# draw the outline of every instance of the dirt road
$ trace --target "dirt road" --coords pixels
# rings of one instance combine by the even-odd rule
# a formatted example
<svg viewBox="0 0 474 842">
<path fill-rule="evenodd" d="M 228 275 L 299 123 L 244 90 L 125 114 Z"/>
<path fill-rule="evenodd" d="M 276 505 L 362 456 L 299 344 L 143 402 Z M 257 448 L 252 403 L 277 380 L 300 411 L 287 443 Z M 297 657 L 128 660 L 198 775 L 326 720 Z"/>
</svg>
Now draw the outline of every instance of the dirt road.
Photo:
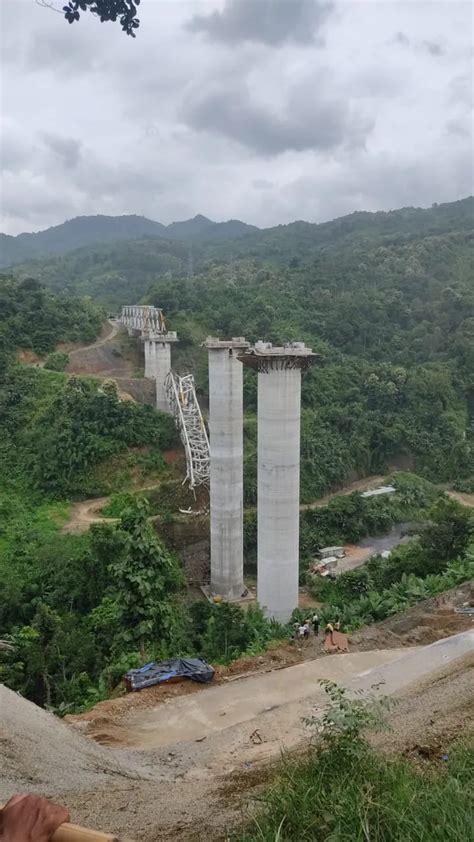
<svg viewBox="0 0 474 842">
<path fill-rule="evenodd" d="M 105 497 L 95 498 L 73 503 L 70 510 L 69 519 L 62 529 L 62 533 L 67 533 L 78 534 L 87 531 L 92 524 L 97 523 L 111 523 L 116 522 L 117 518 L 108 518 L 98 512 L 110 502 L 110 496 Z"/>
<path fill-rule="evenodd" d="M 106 496 L 104 497 L 90 499 L 73 503 L 70 510 L 68 522 L 63 526 L 62 533 L 69 533 L 78 534 L 88 530 L 92 523 L 112 523 L 117 522 L 118 518 L 107 517 L 98 513 L 101 509 L 108 505 L 112 496 Z M 129 490 L 135 492 L 150 491 L 159 488 L 161 483 L 157 482 L 152 484 L 132 489 Z"/>
<path fill-rule="evenodd" d="M 259 719 L 269 712 L 273 712 L 272 718 L 276 727 L 270 739 L 268 733 L 264 741 L 275 750 L 292 743 L 284 738 L 288 730 L 288 719 L 296 719 L 293 726 L 300 732 L 300 724 L 294 714 L 294 706 L 308 699 L 312 699 L 321 692 L 317 681 L 322 678 L 328 678 L 337 682 L 344 682 L 381 665 L 394 661 L 407 654 L 407 650 L 394 649 L 330 656 L 320 660 L 306 662 L 269 673 L 252 676 L 215 687 L 210 686 L 199 693 L 178 698 L 159 706 L 142 710 L 134 710 L 114 728 L 114 743 L 146 750 L 193 741 L 200 742 L 218 733 L 247 723 L 251 731 L 261 723 Z"/>
<path fill-rule="evenodd" d="M 118 334 L 121 328 L 120 322 L 108 320 L 105 327 L 99 339 L 86 346 L 82 345 L 78 348 L 72 348 L 67 352 L 70 358 L 100 347 L 112 341 Z"/>
<path fill-rule="evenodd" d="M 386 483 L 388 477 L 379 475 L 372 475 L 370 476 L 353 482 L 348 484 L 342 488 L 334 491 L 310 503 L 301 504 L 300 511 L 310 510 L 316 508 L 325 506 L 335 497 L 343 495 L 348 495 L 357 491 L 360 492 L 367 491 L 378 487 Z"/>
<path fill-rule="evenodd" d="M 474 494 L 452 491 L 449 490 L 446 492 L 451 499 L 455 500 L 465 506 L 470 507 L 474 507 Z"/>
<path fill-rule="evenodd" d="M 333 656 L 268 675 L 241 680 L 231 685 L 205 689 L 201 693 L 145 712 L 136 711 L 116 732 L 116 749 L 106 749 L 8 691 L 1 697 L 2 719 L 0 734 L 5 761 L 0 790 L 0 799 L 19 791 L 39 791 L 68 803 L 74 821 L 146 842 L 161 840 L 222 840 L 247 810 L 249 798 L 273 773 L 267 762 L 277 759 L 282 749 L 306 745 L 310 736 L 301 718 L 314 714 L 319 715 L 326 700 L 317 680 L 322 676 L 336 679 L 358 699 L 370 695 L 403 694 L 403 716 L 395 711 L 397 750 L 413 750 L 421 742 L 428 743 L 430 731 L 436 728 L 436 740 L 446 746 L 441 722 L 449 721 L 449 728 L 456 734 L 472 716 L 474 680 L 474 632 L 468 632 L 427 647 L 401 651 L 390 650 Z M 119 736 L 134 748 L 123 748 Z M 440 680 L 443 692 L 436 692 Z"/>
<path fill-rule="evenodd" d="M 107 518 L 97 513 L 109 503 L 112 498 L 108 497 L 92 498 L 72 504 L 68 522 L 63 528 L 63 532 L 79 533 L 87 530 L 92 523 L 113 522 L 114 518 Z M 362 491 L 380 485 L 384 478 L 377 476 L 372 476 L 353 483 L 342 489 L 333 492 L 310 504 L 303 504 L 299 507 L 301 511 L 326 505 L 332 499 L 337 496 L 349 494 L 358 490 Z M 131 489 L 132 491 L 151 490 L 159 485 L 153 485 L 140 489 Z M 358 561 L 354 555 L 354 567 L 364 562 Z M 367 549 L 364 560 L 371 554 Z"/>
</svg>

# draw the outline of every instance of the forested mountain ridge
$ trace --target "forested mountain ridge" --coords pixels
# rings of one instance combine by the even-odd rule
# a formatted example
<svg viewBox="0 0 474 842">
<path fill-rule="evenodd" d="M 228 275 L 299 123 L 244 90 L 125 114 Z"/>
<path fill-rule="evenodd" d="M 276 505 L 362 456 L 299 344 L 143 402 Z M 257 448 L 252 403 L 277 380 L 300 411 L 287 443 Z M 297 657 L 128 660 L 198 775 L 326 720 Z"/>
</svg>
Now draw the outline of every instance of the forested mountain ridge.
<svg viewBox="0 0 474 842">
<path fill-rule="evenodd" d="M 382 261 L 378 249 L 393 249 L 390 253 L 397 260 L 397 250 L 412 244 L 417 252 L 425 242 L 424 250 L 430 252 L 432 265 L 445 264 L 443 236 L 458 236 L 461 251 L 468 247 L 474 227 L 474 198 L 437 206 L 426 210 L 411 208 L 385 213 L 356 213 L 321 225 L 299 222 L 242 235 L 232 240 L 226 239 L 227 226 L 241 226 L 237 221 L 213 226 L 213 241 L 196 238 L 189 242 L 152 237 L 116 243 L 105 243 L 81 248 L 64 255 L 29 262 L 15 267 L 14 272 L 20 277 L 32 276 L 54 289 L 66 289 L 75 294 L 91 296 L 110 308 L 117 308 L 131 300 L 140 301 L 150 285 L 164 275 L 173 283 L 189 274 L 210 275 L 220 264 L 230 277 L 239 276 L 238 262 L 251 260 L 254 273 L 269 265 L 309 272 L 315 286 L 325 286 L 324 269 L 331 263 L 331 283 L 346 284 L 341 267 L 350 278 L 356 270 L 364 287 L 363 265 L 369 259 Z M 199 228 L 207 222 L 201 218 L 190 221 Z M 449 245 L 451 262 L 456 256 Z M 403 261 L 409 252 L 405 248 Z M 379 284 L 375 278 L 370 284 Z M 398 274 L 404 270 L 399 265 Z"/>
<path fill-rule="evenodd" d="M 0 234 L 0 266 L 5 267 L 32 259 L 45 257 L 49 255 L 64 254 L 78 248 L 100 244 L 148 238 L 163 238 L 173 240 L 177 239 L 185 241 L 197 239 L 231 239 L 256 230 L 255 226 L 248 225 L 238 220 L 217 223 L 201 215 L 182 222 L 174 222 L 167 226 L 144 217 L 135 215 L 113 216 L 96 215 L 98 216 L 80 216 L 45 230 L 33 233 L 24 233 L 14 236 Z"/>
</svg>

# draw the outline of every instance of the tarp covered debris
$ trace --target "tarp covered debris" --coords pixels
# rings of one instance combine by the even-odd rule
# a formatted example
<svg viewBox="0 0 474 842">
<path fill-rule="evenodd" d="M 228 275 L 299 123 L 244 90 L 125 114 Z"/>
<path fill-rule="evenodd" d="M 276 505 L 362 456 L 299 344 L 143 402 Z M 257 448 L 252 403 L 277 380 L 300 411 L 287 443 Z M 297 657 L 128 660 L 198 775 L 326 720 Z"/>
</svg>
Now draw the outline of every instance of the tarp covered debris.
<svg viewBox="0 0 474 842">
<path fill-rule="evenodd" d="M 172 659 L 160 662 L 151 662 L 140 668 L 129 670 L 124 677 L 128 689 L 134 691 L 178 678 L 187 678 L 202 683 L 211 682 L 214 676 L 214 669 L 205 661 L 201 659 L 186 659 Z"/>
</svg>

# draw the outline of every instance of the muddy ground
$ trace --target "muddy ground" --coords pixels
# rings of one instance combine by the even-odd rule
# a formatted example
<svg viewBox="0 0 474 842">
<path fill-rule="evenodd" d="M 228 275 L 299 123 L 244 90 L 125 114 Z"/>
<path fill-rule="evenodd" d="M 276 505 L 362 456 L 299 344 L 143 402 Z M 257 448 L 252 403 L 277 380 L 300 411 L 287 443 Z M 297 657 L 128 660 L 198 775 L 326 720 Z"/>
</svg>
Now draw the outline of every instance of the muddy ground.
<svg viewBox="0 0 474 842">
<path fill-rule="evenodd" d="M 351 653 L 382 649 L 395 649 L 426 645 L 446 637 L 474 628 L 474 617 L 455 613 L 453 608 L 469 602 L 472 584 L 467 583 L 447 591 L 441 598 L 425 600 L 402 614 L 357 631 L 349 637 Z M 182 696 L 203 692 L 202 685 L 183 681 L 178 683 L 147 688 L 137 693 L 125 694 L 124 688 L 118 688 L 116 697 L 99 703 L 91 710 L 83 714 L 65 717 L 71 723 L 82 723 L 81 729 L 105 744 L 115 742 L 115 724 L 134 710 L 143 710 Z M 237 659 L 229 667 L 216 666 L 215 684 L 228 684 L 247 676 L 279 670 L 289 666 L 327 657 L 322 648 L 323 639 L 321 634 L 301 644 L 293 641 L 278 644 L 261 655 Z"/>
<path fill-rule="evenodd" d="M 399 703 L 388 716 L 393 730 L 373 737 L 380 749 L 405 753 L 420 763 L 439 762 L 453 740 L 473 724 L 474 664 L 472 632 L 423 648 L 362 652 L 312 661 L 279 672 L 240 680 L 234 688 L 240 705 L 257 705 L 246 720 L 237 706 L 226 708 L 223 694 L 229 696 L 230 685 L 210 688 L 197 695 L 176 700 L 182 707 L 183 733 L 175 703 L 147 708 L 132 717 L 139 748 L 105 748 L 10 691 L 0 689 L 2 716 L 0 734 L 3 762 L 0 797 L 4 799 L 16 791 L 36 791 L 55 798 L 69 806 L 73 821 L 144 842 L 170 840 L 222 840 L 253 812 L 262 787 L 274 776 L 281 749 L 293 753 L 305 748 L 311 737 L 302 717 L 322 711 L 325 701 L 317 676 L 334 677 L 356 696 L 396 694 Z M 186 724 L 186 709 L 205 711 L 205 697 L 215 708 L 204 735 L 193 730 L 207 724 L 195 719 L 193 728 Z M 139 740 L 148 732 L 155 733 L 158 725 L 161 735 L 159 742 L 145 751 Z M 168 735 L 160 719 L 171 714 L 176 720 Z M 238 720 L 221 727 L 218 716 L 230 716 L 239 713 Z M 250 682 L 260 682 L 259 699 Z M 304 694 L 296 699 L 297 689 L 304 687 Z M 278 675 L 279 688 L 270 685 Z M 268 692 L 275 703 L 268 705 Z M 289 692 L 292 701 L 284 701 Z"/>
</svg>

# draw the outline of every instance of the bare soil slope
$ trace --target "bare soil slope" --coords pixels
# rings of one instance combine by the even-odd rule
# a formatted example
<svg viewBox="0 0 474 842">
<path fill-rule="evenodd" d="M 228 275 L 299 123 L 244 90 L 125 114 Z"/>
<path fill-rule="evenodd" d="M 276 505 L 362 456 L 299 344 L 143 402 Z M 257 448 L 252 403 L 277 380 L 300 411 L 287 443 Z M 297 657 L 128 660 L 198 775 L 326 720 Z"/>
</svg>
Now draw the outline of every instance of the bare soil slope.
<svg viewBox="0 0 474 842">
<path fill-rule="evenodd" d="M 164 839 L 187 840 L 224 840 L 228 831 L 240 821 L 252 795 L 273 772 L 272 764 L 282 747 L 298 747 L 309 739 L 301 719 L 325 703 L 317 681 L 318 674 L 336 677 L 358 697 L 366 692 L 401 694 L 401 705 L 395 713 L 396 738 L 396 749 L 416 754 L 419 746 L 427 745 L 426 732 L 433 720 L 431 750 L 445 749 L 453 734 L 459 733 L 472 716 L 474 666 L 472 633 L 455 637 L 424 649 L 411 650 L 401 654 L 393 650 L 330 657 L 317 663 L 301 665 L 279 673 L 280 697 L 276 698 L 272 674 L 251 679 L 262 683 L 259 697 L 245 679 L 238 682 L 234 692 L 245 712 L 245 699 L 255 707 L 246 719 L 233 722 L 231 709 L 217 711 L 219 693 L 229 694 L 229 687 L 208 688 L 201 695 L 181 700 L 183 704 L 207 697 L 215 708 L 213 721 L 196 723 L 208 733 L 181 732 L 178 714 L 171 705 L 148 711 L 140 724 L 141 739 L 158 726 L 164 735 L 163 720 L 175 716 L 177 729 L 168 734 L 173 743 L 149 750 L 107 749 L 94 743 L 60 721 L 2 687 L 0 694 L 1 720 L 0 733 L 3 761 L 0 800 L 18 791 L 36 791 L 59 799 L 69 806 L 74 821 L 148 842 Z M 309 673 L 295 681 L 293 670 L 304 668 Z M 229 724 L 221 727 L 218 720 L 221 713 L 229 717 Z M 268 705 L 264 684 L 276 704 Z M 181 723 L 186 724 L 186 712 L 181 710 Z"/>
</svg>

